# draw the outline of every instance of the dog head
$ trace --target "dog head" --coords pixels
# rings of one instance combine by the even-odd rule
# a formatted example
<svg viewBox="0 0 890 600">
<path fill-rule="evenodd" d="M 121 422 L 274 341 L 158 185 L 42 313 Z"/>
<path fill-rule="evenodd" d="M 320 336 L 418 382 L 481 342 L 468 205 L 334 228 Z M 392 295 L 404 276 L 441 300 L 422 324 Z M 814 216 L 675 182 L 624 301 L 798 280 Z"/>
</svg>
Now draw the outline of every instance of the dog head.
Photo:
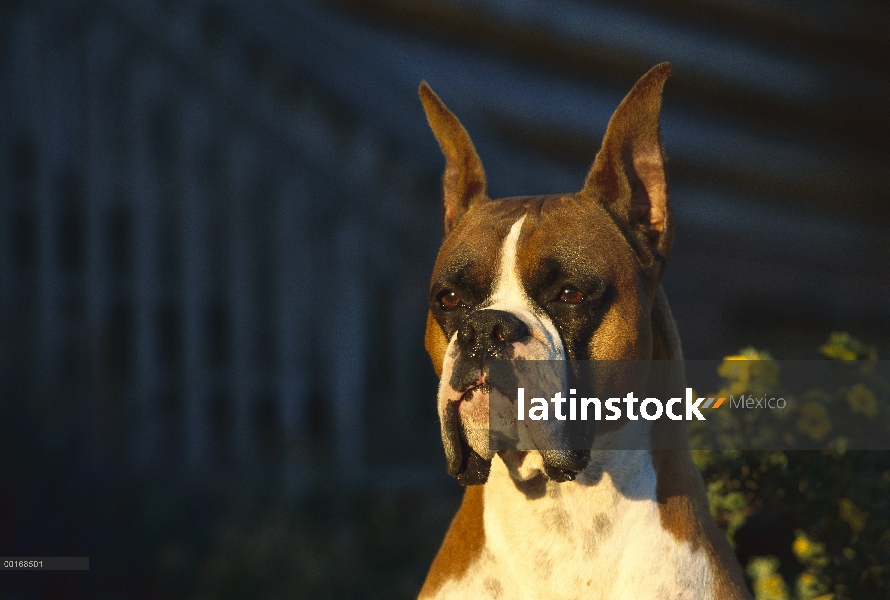
<svg viewBox="0 0 890 600">
<path fill-rule="evenodd" d="M 431 127 L 447 160 L 443 179 L 444 239 L 433 270 L 425 342 L 439 378 L 438 407 L 449 473 L 466 485 L 485 483 L 492 458 L 488 435 L 490 420 L 511 409 L 506 391 L 516 381 L 492 381 L 488 363 L 493 360 L 531 361 L 578 360 L 649 360 L 653 353 L 652 311 L 673 234 L 659 121 L 662 89 L 671 67 L 665 62 L 644 75 L 616 110 L 583 188 L 577 193 L 489 200 L 484 169 L 466 130 L 424 81 L 419 93 Z M 552 480 L 563 481 L 586 469 L 590 452 L 541 450 L 543 470 Z M 551 448 L 560 433 L 553 422 L 540 421 L 524 426 L 536 448 Z M 562 389 L 567 376 L 564 368 L 546 375 Z"/>
</svg>

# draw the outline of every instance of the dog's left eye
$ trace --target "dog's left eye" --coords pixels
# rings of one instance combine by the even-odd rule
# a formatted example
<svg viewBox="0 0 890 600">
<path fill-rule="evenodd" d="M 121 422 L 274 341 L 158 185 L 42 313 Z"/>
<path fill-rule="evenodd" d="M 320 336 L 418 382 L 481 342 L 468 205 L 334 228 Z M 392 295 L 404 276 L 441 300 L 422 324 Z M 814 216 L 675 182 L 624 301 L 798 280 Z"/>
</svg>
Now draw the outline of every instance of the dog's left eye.
<svg viewBox="0 0 890 600">
<path fill-rule="evenodd" d="M 446 310 L 454 310 L 460 305 L 461 299 L 453 290 L 446 290 L 439 294 L 438 299 L 442 308 Z"/>
<path fill-rule="evenodd" d="M 571 304 L 578 304 L 584 300 L 585 296 L 582 292 L 570 286 L 566 286 L 561 292 L 559 296 L 559 300 Z"/>
</svg>

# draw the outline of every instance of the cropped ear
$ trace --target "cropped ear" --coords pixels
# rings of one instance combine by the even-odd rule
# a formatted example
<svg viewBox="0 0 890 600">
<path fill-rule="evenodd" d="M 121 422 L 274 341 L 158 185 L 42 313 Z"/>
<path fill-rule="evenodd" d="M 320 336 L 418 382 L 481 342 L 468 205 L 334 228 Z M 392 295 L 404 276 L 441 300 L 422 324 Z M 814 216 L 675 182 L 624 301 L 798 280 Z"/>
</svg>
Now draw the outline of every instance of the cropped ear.
<svg viewBox="0 0 890 600">
<path fill-rule="evenodd" d="M 486 180 L 482 164 L 467 132 L 455 115 L 451 113 L 424 80 L 420 85 L 418 92 L 426 113 L 428 121 L 446 159 L 446 166 L 443 178 L 444 230 L 445 237 L 452 231 L 469 207 L 476 202 L 487 199 Z"/>
<path fill-rule="evenodd" d="M 651 264 L 654 259 L 663 260 L 669 252 L 673 233 L 665 167 L 666 160 L 659 122 L 663 86 L 671 71 L 670 63 L 663 63 L 654 67 L 639 80 L 614 113 L 607 128 L 601 148 L 579 196 L 602 204 L 622 229 L 645 265 Z"/>
</svg>

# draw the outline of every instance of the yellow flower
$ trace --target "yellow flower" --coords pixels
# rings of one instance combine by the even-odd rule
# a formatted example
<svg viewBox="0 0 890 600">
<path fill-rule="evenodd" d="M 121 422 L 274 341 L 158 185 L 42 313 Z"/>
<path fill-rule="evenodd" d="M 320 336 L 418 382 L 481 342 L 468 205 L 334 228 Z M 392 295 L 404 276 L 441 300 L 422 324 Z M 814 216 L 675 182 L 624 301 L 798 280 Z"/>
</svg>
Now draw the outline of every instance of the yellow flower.
<svg viewBox="0 0 890 600">
<path fill-rule="evenodd" d="M 777 573 L 775 573 L 765 578 L 757 581 L 754 583 L 756 600 L 788 600 L 788 592 L 787 587 L 781 575 Z"/>
<path fill-rule="evenodd" d="M 780 562 L 776 556 L 755 556 L 750 559 L 746 569 L 748 575 L 753 581 L 753 586 L 756 600 L 789 600 L 789 591 L 781 575 L 777 572 Z"/>
<path fill-rule="evenodd" d="M 831 428 L 831 424 L 826 410 L 821 404 L 814 402 L 808 402 L 801 407 L 801 418 L 797 421 L 797 425 L 800 430 L 808 435 L 812 440 L 817 441 L 821 440 L 827 435 Z"/>
<path fill-rule="evenodd" d="M 861 360 L 877 360 L 877 353 L 875 347 L 867 345 L 845 332 L 833 332 L 830 336 L 828 342 L 819 348 L 823 355 L 829 358 L 846 361 Z"/>
<path fill-rule="evenodd" d="M 878 404 L 875 395 L 871 390 L 861 383 L 858 383 L 851 388 L 846 397 L 853 411 L 864 414 L 868 417 L 875 417 L 878 411 Z"/>
<path fill-rule="evenodd" d="M 810 571 L 803 571 L 797 579 L 797 593 L 795 597 L 799 600 L 814 600 L 825 592 L 825 586 L 819 582 L 818 577 Z"/>
<path fill-rule="evenodd" d="M 813 549 L 813 544 L 806 538 L 801 536 L 796 538 L 792 546 L 792 550 L 797 557 L 802 559 L 805 558 L 811 554 Z"/>
<path fill-rule="evenodd" d="M 750 377 L 750 361 L 745 356 L 739 355 L 725 357 L 723 362 L 717 370 L 718 374 L 728 380 L 729 385 L 725 394 L 736 396 L 742 394 L 747 390 Z M 725 393 L 721 389 L 721 394 Z"/>
<path fill-rule="evenodd" d="M 850 500 L 842 497 L 839 501 L 839 510 L 840 518 L 849 525 L 852 530 L 857 533 L 863 530 L 869 517 L 869 513 L 860 509 Z"/>
<path fill-rule="evenodd" d="M 725 357 L 723 362 L 718 368 L 718 374 L 727 380 L 728 386 L 721 391 L 721 395 L 739 395 L 749 392 L 759 395 L 764 394 L 778 382 L 778 366 L 772 359 L 771 355 L 765 351 L 759 351 L 751 346 L 740 350 L 740 354 Z"/>
</svg>

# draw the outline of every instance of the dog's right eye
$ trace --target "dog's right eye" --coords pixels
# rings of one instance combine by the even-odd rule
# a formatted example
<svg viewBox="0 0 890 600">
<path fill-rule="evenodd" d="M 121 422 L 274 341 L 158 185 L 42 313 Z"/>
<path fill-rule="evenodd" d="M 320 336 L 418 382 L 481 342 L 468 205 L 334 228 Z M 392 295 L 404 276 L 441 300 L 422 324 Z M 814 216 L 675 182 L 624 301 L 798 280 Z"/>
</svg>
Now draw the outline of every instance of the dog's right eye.
<svg viewBox="0 0 890 600">
<path fill-rule="evenodd" d="M 565 286 L 560 294 L 559 299 L 563 302 L 571 304 L 579 304 L 585 299 L 585 295 L 581 291 L 569 286 Z"/>
<path fill-rule="evenodd" d="M 438 296 L 438 300 L 442 308 L 448 311 L 453 310 L 459 307 L 461 303 L 461 298 L 452 290 L 443 290 Z"/>
</svg>

